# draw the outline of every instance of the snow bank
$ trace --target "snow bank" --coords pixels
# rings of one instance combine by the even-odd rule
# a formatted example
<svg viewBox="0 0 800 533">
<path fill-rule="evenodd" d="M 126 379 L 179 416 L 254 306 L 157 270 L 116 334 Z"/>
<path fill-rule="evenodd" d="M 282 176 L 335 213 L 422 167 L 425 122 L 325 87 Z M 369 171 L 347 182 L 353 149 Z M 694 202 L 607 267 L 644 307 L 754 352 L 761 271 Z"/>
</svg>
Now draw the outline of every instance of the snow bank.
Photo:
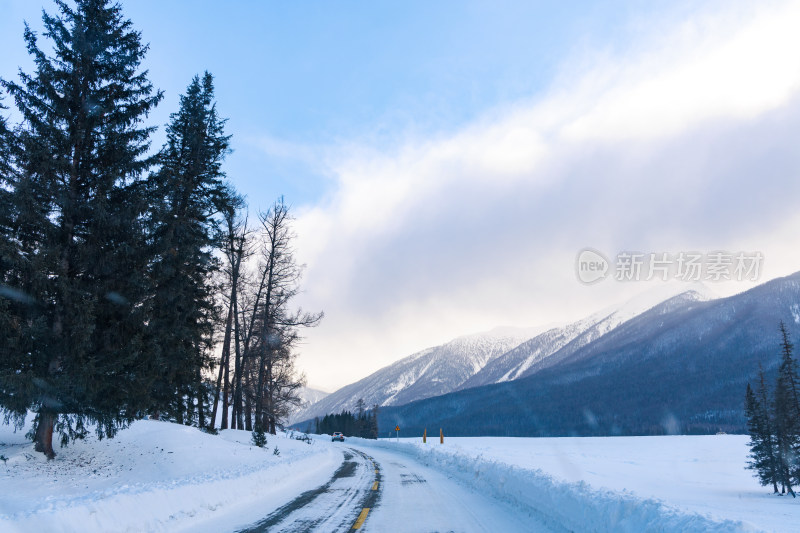
<svg viewBox="0 0 800 533">
<path fill-rule="evenodd" d="M 17 433 L 7 426 L 0 426 L 0 454 L 9 459 L 0 466 L 0 532 L 39 531 L 119 532 L 201 530 L 204 524 L 224 514 L 226 527 L 232 529 L 256 521 L 306 490 L 326 482 L 341 462 L 341 453 L 329 447 L 311 445 L 281 436 L 269 436 L 268 448 L 262 449 L 249 445 L 250 432 L 227 430 L 217 436 L 206 434 L 194 428 L 160 421 L 139 421 L 113 439 L 98 440 L 93 436 L 56 451 L 57 459 L 49 462 Z M 277 446 L 279 455 L 272 453 Z"/>
<path fill-rule="evenodd" d="M 543 471 L 506 463 L 466 452 L 463 448 L 441 447 L 437 443 L 424 445 L 420 443 L 404 442 L 397 443 L 392 440 L 370 441 L 358 439 L 358 445 L 383 448 L 409 455 L 426 465 L 442 470 L 477 490 L 516 506 L 541 520 L 556 531 L 604 531 L 627 532 L 657 531 L 716 532 L 754 531 L 754 527 L 740 521 L 712 518 L 673 507 L 653 498 L 644 498 L 627 491 L 615 491 L 594 487 L 583 481 L 567 482 L 557 479 Z M 529 442 L 533 439 L 520 439 Z M 473 439 L 479 441 L 492 439 Z"/>
</svg>

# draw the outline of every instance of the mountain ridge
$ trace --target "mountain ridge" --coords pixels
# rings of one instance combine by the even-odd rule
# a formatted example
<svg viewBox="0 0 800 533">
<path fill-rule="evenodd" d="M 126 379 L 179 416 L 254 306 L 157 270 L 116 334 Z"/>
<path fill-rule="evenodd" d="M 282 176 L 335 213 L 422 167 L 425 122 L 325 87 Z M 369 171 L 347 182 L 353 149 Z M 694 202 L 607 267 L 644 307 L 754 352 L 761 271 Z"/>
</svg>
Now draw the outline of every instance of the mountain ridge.
<svg viewBox="0 0 800 533">
<path fill-rule="evenodd" d="M 356 382 L 343 387 L 320 401 L 299 411 L 291 420 L 305 420 L 344 410 L 353 410 L 359 398 L 363 398 L 367 406 L 379 405 L 383 407 L 402 404 L 467 388 L 524 377 L 547 365 L 547 358 L 568 346 L 575 350 L 660 302 L 666 297 L 693 291 L 699 300 L 710 292 L 702 285 L 690 285 L 691 289 L 687 289 L 686 284 L 658 286 L 625 301 L 606 308 L 565 326 L 547 329 L 499 327 L 480 333 L 463 335 L 441 345 L 424 349 L 401 359 Z"/>
<path fill-rule="evenodd" d="M 358 381 L 341 388 L 296 414 L 293 420 L 305 420 L 331 413 L 337 413 L 343 410 L 354 410 L 358 400 L 362 398 L 367 406 L 380 405 L 397 405 L 450 392 L 493 359 L 509 350 L 539 330 L 535 328 L 498 327 L 485 332 L 460 336 L 442 345 L 426 348 L 403 358 L 381 369 Z"/>
<path fill-rule="evenodd" d="M 452 435 L 566 436 L 745 432 L 743 400 L 746 384 L 755 382 L 759 364 L 766 370 L 768 380 L 773 379 L 779 360 L 780 348 L 779 321 L 784 321 L 793 339 L 800 335 L 800 273 L 778 278 L 732 296 L 704 301 L 689 292 L 669 299 L 626 322 L 588 344 L 552 357 L 557 363 L 517 380 L 470 388 L 400 406 L 385 408 L 380 414 L 380 424 L 400 424 L 412 432 L 429 427 L 441 427 Z"/>
</svg>

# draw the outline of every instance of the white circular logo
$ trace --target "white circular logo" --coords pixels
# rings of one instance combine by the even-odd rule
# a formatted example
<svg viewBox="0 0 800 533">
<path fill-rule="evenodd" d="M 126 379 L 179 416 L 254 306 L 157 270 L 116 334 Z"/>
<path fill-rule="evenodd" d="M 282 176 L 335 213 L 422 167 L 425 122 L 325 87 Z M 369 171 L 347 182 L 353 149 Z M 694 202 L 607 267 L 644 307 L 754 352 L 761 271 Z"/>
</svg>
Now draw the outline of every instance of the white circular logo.
<svg viewBox="0 0 800 533">
<path fill-rule="evenodd" d="M 582 283 L 589 284 L 595 283 L 607 277 L 609 268 L 609 262 L 601 253 L 593 249 L 588 248 L 579 252 L 576 262 L 576 273 L 579 279 Z"/>
</svg>

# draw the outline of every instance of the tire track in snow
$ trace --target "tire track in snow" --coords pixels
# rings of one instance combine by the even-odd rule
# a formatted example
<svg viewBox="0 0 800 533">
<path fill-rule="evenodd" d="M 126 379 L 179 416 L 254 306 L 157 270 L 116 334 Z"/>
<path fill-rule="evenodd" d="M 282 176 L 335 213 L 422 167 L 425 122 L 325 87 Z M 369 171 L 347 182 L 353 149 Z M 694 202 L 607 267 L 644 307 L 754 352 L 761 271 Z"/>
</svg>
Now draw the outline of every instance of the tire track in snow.
<svg viewBox="0 0 800 533">
<path fill-rule="evenodd" d="M 315 489 L 305 492 L 290 502 L 276 510 L 260 521 L 246 528 L 239 530 L 239 533 L 258 533 L 269 532 L 304 533 L 310 531 L 346 531 L 360 528 L 369 515 L 369 510 L 376 505 L 380 497 L 380 467 L 372 458 L 363 452 L 350 448 L 344 451 L 343 462 L 327 483 Z"/>
</svg>

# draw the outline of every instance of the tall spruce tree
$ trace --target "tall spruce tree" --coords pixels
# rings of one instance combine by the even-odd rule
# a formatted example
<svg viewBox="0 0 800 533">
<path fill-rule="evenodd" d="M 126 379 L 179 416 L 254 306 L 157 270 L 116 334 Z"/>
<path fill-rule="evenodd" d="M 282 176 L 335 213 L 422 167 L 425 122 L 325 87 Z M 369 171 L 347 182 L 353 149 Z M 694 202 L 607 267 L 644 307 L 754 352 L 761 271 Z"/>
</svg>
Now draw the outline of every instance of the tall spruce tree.
<svg viewBox="0 0 800 533">
<path fill-rule="evenodd" d="M 161 98 L 139 66 L 147 50 L 130 21 L 123 18 L 120 5 L 104 0 L 76 0 L 73 6 L 57 0 L 57 15 L 43 14 L 44 34 L 54 49 L 51 57 L 39 46 L 37 35 L 26 26 L 23 36 L 36 65 L 33 74 L 19 72 L 20 82 L 1 81 L 23 118 L 11 144 L 14 170 L 8 190 L 13 211 L 3 230 L 13 243 L 12 258 L 4 263 L 5 301 L 6 323 L 15 328 L 16 344 L 0 347 L 0 401 L 5 412 L 20 416 L 22 407 L 37 412 L 34 436 L 38 450 L 53 458 L 52 436 L 55 429 L 62 434 L 62 443 L 86 433 L 85 423 L 95 422 L 99 436 L 110 436 L 136 416 L 148 386 L 146 353 L 143 342 L 144 305 L 148 285 L 145 275 L 148 260 L 142 216 L 147 205 L 141 181 L 150 161 L 146 156 L 151 128 L 142 126 L 142 120 Z"/>
<path fill-rule="evenodd" d="M 782 493 L 786 490 L 794 496 L 795 494 L 792 487 L 791 471 L 793 465 L 791 460 L 793 447 L 795 440 L 792 431 L 792 422 L 789 416 L 787 406 L 788 393 L 785 382 L 779 378 L 776 384 L 773 406 L 775 425 L 775 439 L 778 458 L 778 477 L 782 487 Z"/>
<path fill-rule="evenodd" d="M 11 169 L 10 164 L 10 143 L 12 138 L 7 125 L 7 120 L 3 113 L 8 109 L 3 104 L 3 96 L 0 92 L 0 191 L 8 198 L 11 183 L 10 178 Z"/>
<path fill-rule="evenodd" d="M 781 344 L 781 361 L 779 366 L 775 390 L 775 418 L 776 432 L 781 462 L 781 472 L 782 478 L 786 478 L 787 490 L 794 496 L 790 482 L 796 482 L 800 476 L 800 390 L 800 377 L 798 377 L 798 366 L 793 354 L 793 345 L 790 340 L 785 324 L 781 321 L 779 327 L 782 339 Z"/>
<path fill-rule="evenodd" d="M 35 300 L 23 291 L 24 273 L 30 269 L 25 264 L 37 261 L 37 256 L 31 253 L 31 247 L 36 241 L 36 226 L 26 221 L 24 207 L 34 207 L 35 198 L 26 181 L 20 179 L 17 169 L 12 162 L 16 138 L 7 126 L 6 117 L 0 117 L 0 236 L 0 327 L 0 413 L 5 415 L 2 421 L 6 423 L 13 420 L 19 430 L 23 427 L 25 416 L 32 402 L 30 393 L 22 393 L 32 380 L 22 370 L 31 363 L 31 341 L 45 333 L 38 331 L 46 327 L 42 319 L 32 312 Z"/>
<path fill-rule="evenodd" d="M 210 354 L 216 313 L 213 274 L 219 266 L 214 254 L 220 240 L 220 224 L 226 214 L 230 216 L 240 202 L 228 186 L 221 165 L 228 151 L 230 137 L 224 134 L 225 121 L 218 116 L 214 101 L 213 76 L 207 72 L 201 77 L 195 76 L 180 100 L 180 110 L 172 114 L 167 129 L 167 141 L 159 156 L 160 167 L 153 180 L 153 245 L 156 259 L 151 269 L 152 281 L 155 288 L 149 324 L 150 338 L 158 354 L 156 362 L 160 377 L 153 385 L 151 411 L 165 414 L 179 422 L 189 423 L 195 420 L 203 428 L 205 421 L 204 403 L 207 389 L 203 381 L 203 371 L 210 366 Z"/>
<path fill-rule="evenodd" d="M 6 277 L 11 273 L 10 265 L 16 249 L 11 228 L 12 213 L 13 207 L 11 192 L 13 184 L 11 164 L 10 146 L 12 138 L 7 126 L 6 117 L 2 114 L 7 108 L 3 105 L 2 94 L 0 94 L 0 292 L 0 320 L 8 319 L 8 313 L 2 310 L 8 308 L 8 281 Z M 10 326 L 10 322 L 1 331 L 7 333 Z M 0 326 L 6 325 L 0 322 Z"/>
<path fill-rule="evenodd" d="M 21 428 L 28 405 L 27 400 L 17 395 L 13 383 L 15 372 L 23 363 L 19 358 L 22 351 L 22 332 L 24 325 L 19 322 L 19 308 L 24 306 L 25 297 L 19 290 L 19 282 L 14 267 L 20 261 L 19 254 L 20 250 L 11 225 L 16 217 L 12 194 L 15 182 L 11 162 L 11 145 L 13 138 L 9 131 L 5 117 L 0 114 L 0 414 L 6 413 L 5 422 L 12 418 Z M 7 109 L 0 99 L 0 113 Z"/>
<path fill-rule="evenodd" d="M 761 484 L 765 486 L 772 484 L 775 493 L 779 493 L 777 485 L 781 478 L 779 467 L 778 451 L 775 440 L 774 427 L 770 411 L 770 404 L 763 369 L 759 368 L 759 383 L 758 392 L 754 393 L 748 383 L 746 391 L 745 410 L 750 438 L 750 458 L 747 468 L 754 470 Z"/>
</svg>

